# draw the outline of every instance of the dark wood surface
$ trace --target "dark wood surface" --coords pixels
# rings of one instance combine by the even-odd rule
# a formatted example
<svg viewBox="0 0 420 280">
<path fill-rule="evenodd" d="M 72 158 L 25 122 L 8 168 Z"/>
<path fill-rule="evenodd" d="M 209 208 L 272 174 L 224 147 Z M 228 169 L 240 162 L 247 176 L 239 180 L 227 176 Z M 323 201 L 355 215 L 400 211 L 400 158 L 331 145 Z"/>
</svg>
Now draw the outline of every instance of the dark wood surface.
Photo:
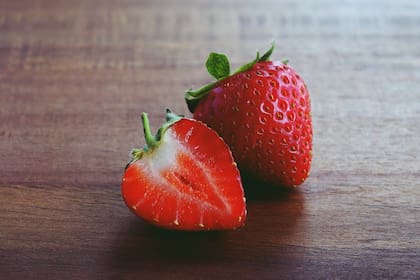
<svg viewBox="0 0 420 280">
<path fill-rule="evenodd" d="M 0 279 L 105 279 L 354 279 L 420 279 L 420 1 L 291 1 L 195 1 L 191 0 L 171 1 L 0 1 Z M 312 98 L 314 133 L 314 158 L 311 176 L 305 184 L 292 192 L 269 189 L 259 183 L 247 183 L 248 221 L 244 228 L 233 232 L 180 233 L 158 230 L 135 218 L 124 205 L 120 193 L 120 182 L 129 149 L 143 145 L 139 116 L 142 111 L 148 111 L 154 128 L 161 123 L 164 107 L 169 106 L 177 112 L 188 114 L 183 98 L 184 89 L 209 82 L 203 64 L 210 50 L 228 53 L 235 66 L 254 57 L 256 49 L 265 50 L 273 39 L 278 45 L 273 57 L 279 59 L 289 58 L 290 64 L 306 79 Z"/>
</svg>

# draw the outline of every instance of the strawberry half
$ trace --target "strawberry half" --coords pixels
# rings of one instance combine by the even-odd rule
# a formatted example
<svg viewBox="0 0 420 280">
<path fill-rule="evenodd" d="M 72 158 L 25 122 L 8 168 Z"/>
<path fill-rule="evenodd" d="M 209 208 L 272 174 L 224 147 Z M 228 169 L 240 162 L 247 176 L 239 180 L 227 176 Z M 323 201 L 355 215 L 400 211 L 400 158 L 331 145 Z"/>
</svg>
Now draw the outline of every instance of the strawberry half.
<svg viewBox="0 0 420 280">
<path fill-rule="evenodd" d="M 166 116 L 167 122 L 152 136 L 146 112 L 142 114 L 146 145 L 143 149 L 133 149 L 132 158 L 126 168 L 122 183 L 122 195 L 126 204 L 135 214 L 148 222 L 157 226 L 169 229 L 194 231 L 235 229 L 243 225 L 246 217 L 245 200 L 239 172 L 228 147 L 220 137 L 211 129 L 201 122 L 191 119 L 183 118 L 172 113 L 168 110 Z"/>
<path fill-rule="evenodd" d="M 234 74 L 230 75 L 229 62 L 227 57 L 223 54 L 211 53 L 206 64 L 208 72 L 218 80 L 195 91 L 189 89 L 185 96 L 190 111 L 194 113 L 194 118 L 203 121 L 210 127 L 217 131 L 230 147 L 234 157 L 241 171 L 245 174 L 251 174 L 261 180 L 270 184 L 290 187 L 294 187 L 304 182 L 309 174 L 312 157 L 312 125 L 309 93 L 306 84 L 302 79 L 287 63 L 268 61 L 274 48 L 274 44 L 261 58 L 258 53 L 256 59 L 238 69 Z"/>
</svg>

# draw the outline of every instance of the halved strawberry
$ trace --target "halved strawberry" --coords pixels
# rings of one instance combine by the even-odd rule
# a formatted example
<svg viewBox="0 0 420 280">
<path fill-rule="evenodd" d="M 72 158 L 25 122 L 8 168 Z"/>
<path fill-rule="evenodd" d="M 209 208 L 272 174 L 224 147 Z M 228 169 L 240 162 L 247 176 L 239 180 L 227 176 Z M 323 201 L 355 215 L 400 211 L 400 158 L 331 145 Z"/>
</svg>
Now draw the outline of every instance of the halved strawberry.
<svg viewBox="0 0 420 280">
<path fill-rule="evenodd" d="M 126 168 L 122 183 L 122 195 L 126 204 L 136 215 L 157 226 L 169 229 L 198 231 L 207 230 L 219 230 L 234 229 L 243 225 L 246 217 L 245 199 L 239 172 L 228 147 L 220 137 L 211 129 L 201 122 L 194 120 L 180 117 L 167 110 L 166 118 L 167 122 L 152 136 L 146 112 L 142 114 L 146 145 L 143 149 L 133 149 L 132 154 L 132 159 Z"/>
</svg>

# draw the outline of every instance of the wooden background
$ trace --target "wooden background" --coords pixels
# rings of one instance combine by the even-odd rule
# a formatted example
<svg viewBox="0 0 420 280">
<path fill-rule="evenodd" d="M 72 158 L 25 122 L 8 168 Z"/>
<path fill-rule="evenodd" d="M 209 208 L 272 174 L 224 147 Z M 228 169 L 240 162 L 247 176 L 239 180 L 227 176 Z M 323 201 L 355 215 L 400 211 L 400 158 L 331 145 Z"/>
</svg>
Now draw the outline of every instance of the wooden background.
<svg viewBox="0 0 420 280">
<path fill-rule="evenodd" d="M 365 279 L 369 278 L 420 279 L 420 1 L 332 1 L 274 1 L 183 0 L 177 1 L 128 0 L 118 1 L 5 1 L 0 1 L 0 279 L 7 279 L 237 279 Z M 235 67 L 253 58 L 256 50 L 266 50 L 273 39 L 278 44 L 273 59 L 290 59 L 290 64 L 305 78 L 311 94 L 314 126 L 314 158 L 312 172 L 308 181 L 296 191 L 288 193 L 247 182 L 248 220 L 246 227 L 237 231 L 217 233 L 180 233 L 157 230 L 134 217 L 125 206 L 120 196 L 120 181 L 130 148 L 144 146 L 139 118 L 142 111 L 148 111 L 154 128 L 161 123 L 165 107 L 169 106 L 179 113 L 188 113 L 183 98 L 184 89 L 210 81 L 203 65 L 209 51 L 225 52 L 230 56 Z"/>
</svg>

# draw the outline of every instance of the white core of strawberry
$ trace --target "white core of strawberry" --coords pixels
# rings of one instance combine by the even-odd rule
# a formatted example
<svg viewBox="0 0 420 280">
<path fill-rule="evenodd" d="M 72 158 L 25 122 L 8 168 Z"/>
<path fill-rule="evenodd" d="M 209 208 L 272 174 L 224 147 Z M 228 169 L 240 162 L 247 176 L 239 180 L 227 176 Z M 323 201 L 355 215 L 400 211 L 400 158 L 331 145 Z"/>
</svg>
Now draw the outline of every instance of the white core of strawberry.
<svg viewBox="0 0 420 280">
<path fill-rule="evenodd" d="M 181 145 L 178 141 L 172 134 L 170 130 L 165 133 L 160 141 L 159 146 L 150 154 L 148 159 L 151 170 L 152 173 L 156 172 L 157 173 L 168 169 L 175 164 L 176 160 L 177 152 L 180 149 Z M 159 175 L 158 173 L 153 175 Z"/>
</svg>

